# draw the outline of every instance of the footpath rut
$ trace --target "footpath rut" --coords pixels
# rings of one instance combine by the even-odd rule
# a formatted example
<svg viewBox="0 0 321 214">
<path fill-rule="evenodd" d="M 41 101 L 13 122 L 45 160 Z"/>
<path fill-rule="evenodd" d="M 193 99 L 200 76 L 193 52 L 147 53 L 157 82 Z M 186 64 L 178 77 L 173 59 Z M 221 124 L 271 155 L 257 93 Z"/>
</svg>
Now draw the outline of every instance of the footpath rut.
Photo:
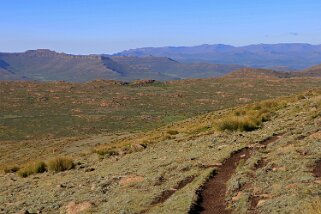
<svg viewBox="0 0 321 214">
<path fill-rule="evenodd" d="M 226 186 L 227 181 L 231 178 L 237 167 L 241 159 L 242 160 L 246 161 L 251 155 L 255 148 L 250 148 L 246 147 L 234 153 L 227 159 L 224 162 L 214 173 L 214 174 L 205 184 L 201 190 L 199 194 L 199 199 L 197 204 L 190 210 L 189 214 L 229 214 L 233 211 L 226 209 L 225 195 L 227 188 L 227 184 Z M 271 143 L 279 139 L 281 135 L 277 135 L 269 138 L 261 142 L 260 145 L 266 146 Z"/>
</svg>

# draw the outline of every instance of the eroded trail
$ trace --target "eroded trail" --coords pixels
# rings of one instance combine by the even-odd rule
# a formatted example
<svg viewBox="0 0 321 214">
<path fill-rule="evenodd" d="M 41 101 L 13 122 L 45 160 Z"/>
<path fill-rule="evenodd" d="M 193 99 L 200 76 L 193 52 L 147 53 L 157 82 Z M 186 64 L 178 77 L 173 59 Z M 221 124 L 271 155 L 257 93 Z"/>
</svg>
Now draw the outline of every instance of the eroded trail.
<svg viewBox="0 0 321 214">
<path fill-rule="evenodd" d="M 190 214 L 228 214 L 232 211 L 226 209 L 225 195 L 227 188 L 227 184 L 226 186 L 227 181 L 231 178 L 237 167 L 241 159 L 242 160 L 246 161 L 251 155 L 255 148 L 248 148 L 246 147 L 241 150 L 236 152 L 232 154 L 230 158 L 226 159 L 222 165 L 216 170 L 214 174 L 204 186 L 203 185 L 202 191 L 199 196 L 199 201 L 197 205 L 191 209 Z M 261 145 L 266 146 L 271 143 L 277 140 L 281 136 L 279 135 L 268 138 L 260 143 Z"/>
</svg>

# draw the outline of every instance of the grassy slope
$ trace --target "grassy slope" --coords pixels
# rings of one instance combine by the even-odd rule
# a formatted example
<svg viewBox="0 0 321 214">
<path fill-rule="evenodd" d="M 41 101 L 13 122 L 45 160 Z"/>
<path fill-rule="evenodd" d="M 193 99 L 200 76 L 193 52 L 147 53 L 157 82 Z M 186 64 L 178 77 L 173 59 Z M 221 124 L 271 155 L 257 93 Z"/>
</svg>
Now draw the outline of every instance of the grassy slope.
<svg viewBox="0 0 321 214">
<path fill-rule="evenodd" d="M 294 93 L 306 90 L 320 85 L 321 79 L 315 78 L 300 78 L 282 79 L 261 77 L 263 78 L 223 78 L 174 81 L 141 86 L 133 85 L 121 85 L 108 81 L 96 81 L 82 84 L 58 82 L 39 83 L 33 82 L 0 82 L 0 140 L 30 140 L 63 137 L 84 136 L 91 134 L 140 131 L 152 129 L 200 114 L 255 101 Z"/>
<path fill-rule="evenodd" d="M 232 152 L 247 146 L 255 146 L 260 141 L 278 133 L 284 133 L 281 139 L 270 145 L 265 149 L 259 150 L 246 162 L 240 165 L 235 175 L 231 180 L 229 186 L 228 199 L 243 191 L 239 200 L 233 200 L 230 206 L 239 213 L 249 209 L 249 196 L 254 192 L 265 199 L 257 209 L 265 213 L 269 212 L 296 213 L 299 209 L 308 205 L 310 199 L 320 195 L 320 183 L 311 173 L 314 162 L 321 156 L 320 145 L 320 133 L 321 99 L 319 91 L 289 98 L 282 98 L 280 107 L 276 108 L 270 121 L 264 123 L 262 128 L 251 132 L 218 132 L 213 124 L 236 110 L 230 109 L 211 113 L 148 132 L 144 134 L 129 136 L 133 143 L 140 142 L 142 138 L 158 136 L 153 144 L 148 144 L 147 148 L 130 154 L 106 158 L 101 158 L 89 150 L 88 145 L 76 147 L 77 143 L 66 147 L 62 153 L 74 148 L 73 157 L 80 163 L 75 170 L 56 174 L 46 173 L 22 179 L 13 174 L 0 175 L 1 188 L 0 208 L 14 212 L 26 207 L 30 211 L 39 211 L 43 205 L 43 212 L 57 213 L 66 209 L 66 205 L 71 201 L 81 202 L 90 201 L 93 205 L 89 212 L 106 213 L 186 213 L 196 197 L 195 192 L 215 168 L 214 164 L 225 160 Z M 254 163 L 262 157 L 266 157 L 267 165 L 257 170 L 253 168 Z M 248 183 L 252 184 L 241 190 L 234 187 Z M 178 130 L 178 134 L 168 136 L 169 130 Z M 98 142 L 100 137 L 87 142 L 93 145 Z M 101 141 L 107 143 L 111 140 L 105 139 Z M 248 109 L 249 105 L 238 109 Z M 205 129 L 201 127 L 212 125 Z"/>
</svg>

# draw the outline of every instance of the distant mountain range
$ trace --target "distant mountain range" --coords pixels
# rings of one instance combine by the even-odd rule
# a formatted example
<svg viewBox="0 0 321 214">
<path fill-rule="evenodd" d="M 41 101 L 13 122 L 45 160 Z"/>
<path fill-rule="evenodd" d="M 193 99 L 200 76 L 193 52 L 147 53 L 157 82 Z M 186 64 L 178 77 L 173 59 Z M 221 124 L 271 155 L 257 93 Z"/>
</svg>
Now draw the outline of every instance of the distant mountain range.
<svg viewBox="0 0 321 214">
<path fill-rule="evenodd" d="M 147 56 L 168 57 L 181 62 L 201 62 L 227 64 L 236 64 L 248 67 L 267 68 L 282 70 L 300 70 L 321 63 L 321 45 L 314 45 L 298 43 L 285 43 L 283 44 L 261 44 L 238 47 L 220 44 L 212 45 L 204 45 L 189 47 L 162 47 L 156 48 L 152 47 L 127 50 L 116 54 L 119 56 L 133 56 L 140 57 Z"/>
<path fill-rule="evenodd" d="M 114 55 L 75 55 L 60 53 L 46 49 L 32 50 L 21 53 L 0 53 L 0 80 L 32 80 L 55 81 L 63 80 L 66 81 L 81 82 L 99 79 L 130 81 L 139 79 L 168 80 L 215 77 L 224 75 L 238 69 L 251 67 L 256 68 L 270 69 L 278 75 L 283 77 L 304 76 L 320 76 L 321 66 L 315 66 L 321 63 L 321 45 L 297 44 L 277 44 L 275 45 L 253 45 L 241 47 L 236 47 L 225 45 L 204 45 L 192 47 L 174 47 L 152 48 L 143 48 L 125 51 Z M 301 72 L 289 73 L 288 71 L 306 69 L 311 66 L 313 67 Z"/>
<path fill-rule="evenodd" d="M 154 57 L 150 56 L 142 57 L 113 56 L 105 55 L 72 55 L 63 53 L 59 53 L 45 49 L 32 50 L 21 53 L 0 53 L 0 80 L 45 80 L 43 81 L 59 80 L 79 82 L 97 79 L 107 79 L 127 81 L 138 79 L 170 80 L 190 78 L 200 78 L 213 77 L 223 75 L 229 72 L 244 67 L 237 65 L 228 65 L 201 63 L 197 63 L 187 64 L 178 62 L 166 57 Z"/>
</svg>

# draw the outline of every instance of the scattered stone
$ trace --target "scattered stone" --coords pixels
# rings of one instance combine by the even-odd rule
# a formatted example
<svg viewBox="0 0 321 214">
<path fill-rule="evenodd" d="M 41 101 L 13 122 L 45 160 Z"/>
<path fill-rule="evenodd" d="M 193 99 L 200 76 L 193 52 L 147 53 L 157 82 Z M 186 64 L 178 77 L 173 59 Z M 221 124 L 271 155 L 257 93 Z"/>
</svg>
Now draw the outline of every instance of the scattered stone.
<svg viewBox="0 0 321 214">
<path fill-rule="evenodd" d="M 92 207 L 93 205 L 92 203 L 87 201 L 79 203 L 77 203 L 73 201 L 71 203 L 70 201 L 66 207 L 67 214 L 77 214 L 88 209 Z"/>
<path fill-rule="evenodd" d="M 242 192 L 238 192 L 236 196 L 232 197 L 232 201 L 235 202 L 239 200 L 243 194 Z"/>
<path fill-rule="evenodd" d="M 90 172 L 95 171 L 95 168 L 89 168 L 85 169 L 85 172 Z"/>
<path fill-rule="evenodd" d="M 220 166 L 224 165 L 220 162 L 216 163 L 214 163 L 213 166 Z"/>
<path fill-rule="evenodd" d="M 259 200 L 257 204 L 257 207 L 259 207 L 263 205 L 267 200 Z"/>
<path fill-rule="evenodd" d="M 144 181 L 144 177 L 140 176 L 130 176 L 128 177 L 124 177 L 120 179 L 119 184 L 122 186 L 126 186 L 133 183 L 138 183 Z"/>
</svg>

